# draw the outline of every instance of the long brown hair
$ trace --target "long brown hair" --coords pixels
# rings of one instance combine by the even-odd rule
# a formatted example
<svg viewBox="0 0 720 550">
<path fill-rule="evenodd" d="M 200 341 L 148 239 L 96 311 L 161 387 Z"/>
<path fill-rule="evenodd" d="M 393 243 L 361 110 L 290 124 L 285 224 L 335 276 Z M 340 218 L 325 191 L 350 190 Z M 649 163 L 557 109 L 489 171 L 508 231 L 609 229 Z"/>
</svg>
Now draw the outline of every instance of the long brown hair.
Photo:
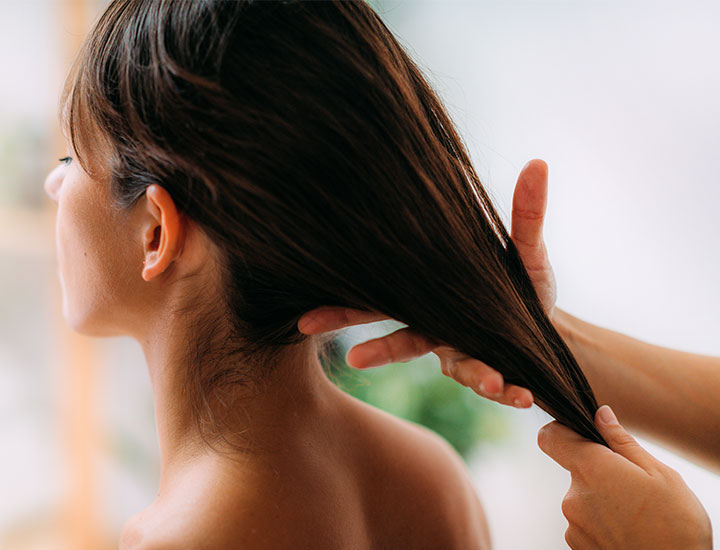
<svg viewBox="0 0 720 550">
<path fill-rule="evenodd" d="M 284 348 L 308 338 L 297 331 L 298 317 L 319 305 L 338 305 L 380 312 L 497 368 L 508 382 L 530 388 L 539 406 L 589 439 L 604 443 L 593 422 L 596 400 L 576 361 L 547 318 L 517 252 L 472 165 L 465 147 L 440 101 L 415 64 L 365 1 L 113 0 L 89 35 L 66 89 L 65 112 L 74 147 L 87 169 L 89 144 L 100 134 L 112 149 L 107 162 L 113 192 L 119 206 L 128 209 L 153 182 L 166 188 L 182 211 L 205 231 L 223 252 L 222 264 L 226 277 L 223 314 L 232 325 L 232 338 L 226 338 L 221 352 L 252 356 L 267 368 Z M 189 372 L 198 412 L 210 393 L 265 373 L 237 372 L 217 359 Z M 192 344 L 199 359 L 212 350 L 200 330 Z"/>
</svg>

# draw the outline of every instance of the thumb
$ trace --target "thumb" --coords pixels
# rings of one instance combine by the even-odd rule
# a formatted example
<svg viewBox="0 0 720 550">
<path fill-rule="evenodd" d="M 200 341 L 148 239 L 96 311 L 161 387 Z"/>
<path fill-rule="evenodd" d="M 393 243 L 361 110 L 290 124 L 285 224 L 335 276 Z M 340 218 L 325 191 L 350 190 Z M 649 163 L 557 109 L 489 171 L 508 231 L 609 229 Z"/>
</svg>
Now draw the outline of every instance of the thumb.
<svg viewBox="0 0 720 550">
<path fill-rule="evenodd" d="M 612 409 L 607 405 L 603 405 L 596 413 L 595 423 L 598 429 L 605 440 L 613 451 L 646 470 L 653 468 L 657 462 L 655 458 L 638 444 L 636 440 L 620 425 Z"/>
<path fill-rule="evenodd" d="M 543 238 L 543 224 L 546 211 L 548 187 L 548 166 L 543 160 L 535 159 L 528 162 L 519 175 L 513 196 L 511 223 L 511 238 L 544 308 L 548 314 L 552 312 L 555 305 L 557 291 L 555 279 Z"/>
<path fill-rule="evenodd" d="M 513 197 L 511 227 L 511 234 L 514 242 L 523 257 L 523 261 L 527 265 L 529 259 L 533 263 L 538 263 L 542 256 L 541 246 L 543 242 L 542 232 L 547 203 L 548 183 L 548 166 L 543 160 L 535 159 L 528 162 L 523 168 L 518 178 Z"/>
</svg>

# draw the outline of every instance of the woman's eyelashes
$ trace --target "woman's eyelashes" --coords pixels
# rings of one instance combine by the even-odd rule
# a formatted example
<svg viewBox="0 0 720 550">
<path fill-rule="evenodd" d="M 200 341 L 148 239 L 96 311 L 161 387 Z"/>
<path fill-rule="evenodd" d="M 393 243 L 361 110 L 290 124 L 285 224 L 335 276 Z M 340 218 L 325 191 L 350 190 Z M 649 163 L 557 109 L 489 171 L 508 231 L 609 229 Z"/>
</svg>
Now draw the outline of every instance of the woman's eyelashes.
<svg viewBox="0 0 720 550">
<path fill-rule="evenodd" d="M 70 156 L 66 156 L 59 159 L 58 159 L 60 163 L 67 165 L 72 161 L 72 158 Z"/>
</svg>

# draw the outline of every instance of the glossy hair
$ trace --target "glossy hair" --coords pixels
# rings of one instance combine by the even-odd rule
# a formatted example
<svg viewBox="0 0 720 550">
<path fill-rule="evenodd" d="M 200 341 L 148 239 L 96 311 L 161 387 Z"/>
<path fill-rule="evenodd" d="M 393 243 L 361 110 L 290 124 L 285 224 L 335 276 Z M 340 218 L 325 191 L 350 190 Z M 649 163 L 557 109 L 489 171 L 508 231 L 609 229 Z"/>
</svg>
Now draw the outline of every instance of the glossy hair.
<svg viewBox="0 0 720 550">
<path fill-rule="evenodd" d="M 264 375 L 283 350 L 308 338 L 296 329 L 301 314 L 324 304 L 381 312 L 424 334 L 494 366 L 509 383 L 530 388 L 541 408 L 585 437 L 604 444 L 592 420 L 598 405 L 580 367 L 546 316 L 516 250 L 471 163 L 466 148 L 438 98 L 417 67 L 369 5 L 363 1 L 326 2 L 215 0 L 114 0 L 90 33 L 68 82 L 64 99 L 66 124 L 80 161 L 89 171 L 92 143 L 100 137 L 110 146 L 105 164 L 118 207 L 130 208 L 151 183 L 165 187 L 183 213 L 199 225 L 222 250 L 221 265 L 225 278 L 223 301 L 213 310 L 233 326 L 221 349 L 213 351 L 205 327 L 194 335 L 191 347 L 196 358 L 189 392 L 200 418 L 210 394 Z M 257 359 L 255 372 L 241 372 L 220 359 L 229 353 Z"/>
</svg>

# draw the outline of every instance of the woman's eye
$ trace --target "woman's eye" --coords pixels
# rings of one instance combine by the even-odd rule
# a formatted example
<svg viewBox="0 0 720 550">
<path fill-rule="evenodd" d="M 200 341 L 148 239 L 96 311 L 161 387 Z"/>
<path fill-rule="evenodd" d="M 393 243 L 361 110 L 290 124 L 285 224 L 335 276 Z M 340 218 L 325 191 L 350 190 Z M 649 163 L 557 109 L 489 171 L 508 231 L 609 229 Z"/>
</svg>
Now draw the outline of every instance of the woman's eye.
<svg viewBox="0 0 720 550">
<path fill-rule="evenodd" d="M 72 161 L 72 158 L 68 156 L 61 158 L 59 160 L 60 163 L 67 165 Z"/>
</svg>

